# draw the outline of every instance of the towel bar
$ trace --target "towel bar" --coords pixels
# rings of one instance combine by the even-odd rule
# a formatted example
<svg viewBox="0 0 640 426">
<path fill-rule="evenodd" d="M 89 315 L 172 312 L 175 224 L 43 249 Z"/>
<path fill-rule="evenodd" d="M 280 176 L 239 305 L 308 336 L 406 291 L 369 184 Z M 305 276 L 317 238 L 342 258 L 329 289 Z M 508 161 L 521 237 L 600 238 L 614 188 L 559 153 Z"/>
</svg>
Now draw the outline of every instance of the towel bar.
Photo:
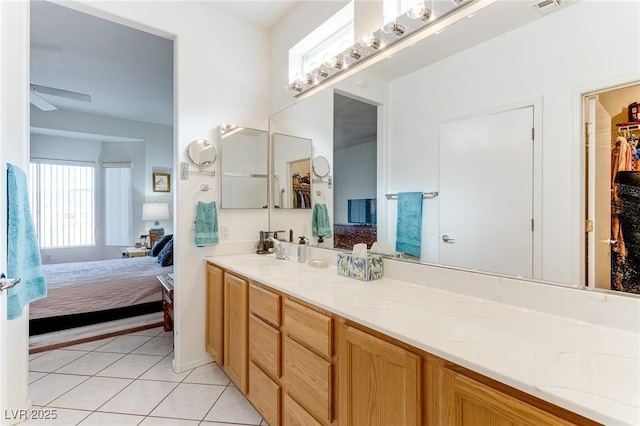
<svg viewBox="0 0 640 426">
<path fill-rule="evenodd" d="M 433 191 L 431 192 L 423 192 L 423 198 L 429 199 L 437 197 L 439 195 L 439 191 Z M 398 195 L 397 193 L 390 193 L 385 195 L 386 199 L 397 199 Z"/>
</svg>

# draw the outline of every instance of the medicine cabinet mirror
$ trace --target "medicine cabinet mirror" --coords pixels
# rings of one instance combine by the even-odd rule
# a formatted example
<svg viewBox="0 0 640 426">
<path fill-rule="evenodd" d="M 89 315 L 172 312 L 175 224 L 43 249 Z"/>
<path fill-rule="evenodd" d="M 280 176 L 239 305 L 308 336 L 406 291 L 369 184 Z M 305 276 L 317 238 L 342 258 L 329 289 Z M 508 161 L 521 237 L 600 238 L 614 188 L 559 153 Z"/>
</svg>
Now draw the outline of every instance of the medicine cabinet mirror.
<svg viewBox="0 0 640 426">
<path fill-rule="evenodd" d="M 267 171 L 268 147 L 268 131 L 248 128 L 235 125 L 224 124 L 220 126 L 221 174 L 221 208 L 228 209 L 260 209 L 267 208 L 268 192 L 268 175 Z"/>
<path fill-rule="evenodd" d="M 311 209 L 311 165 L 312 143 L 311 139 L 289 135 L 276 133 L 272 135 L 273 151 L 273 183 L 274 205 L 275 209 Z"/>
</svg>

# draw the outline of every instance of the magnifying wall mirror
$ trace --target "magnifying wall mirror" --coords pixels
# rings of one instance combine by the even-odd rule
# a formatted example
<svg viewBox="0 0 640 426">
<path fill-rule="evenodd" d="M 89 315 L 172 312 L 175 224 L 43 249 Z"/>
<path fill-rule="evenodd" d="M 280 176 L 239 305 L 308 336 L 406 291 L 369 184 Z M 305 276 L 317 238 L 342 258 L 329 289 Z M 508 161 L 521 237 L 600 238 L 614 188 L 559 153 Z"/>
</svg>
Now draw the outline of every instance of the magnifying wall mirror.
<svg viewBox="0 0 640 426">
<path fill-rule="evenodd" d="M 326 157 L 322 156 L 316 156 L 313 160 L 313 171 L 316 176 L 320 178 L 324 178 L 329 174 L 330 170 L 330 166 L 328 161 Z"/>
<path fill-rule="evenodd" d="M 217 158 L 217 152 L 213 143 L 205 139 L 196 139 L 188 146 L 188 158 L 193 164 L 201 168 L 205 168 L 213 165 Z"/>
</svg>

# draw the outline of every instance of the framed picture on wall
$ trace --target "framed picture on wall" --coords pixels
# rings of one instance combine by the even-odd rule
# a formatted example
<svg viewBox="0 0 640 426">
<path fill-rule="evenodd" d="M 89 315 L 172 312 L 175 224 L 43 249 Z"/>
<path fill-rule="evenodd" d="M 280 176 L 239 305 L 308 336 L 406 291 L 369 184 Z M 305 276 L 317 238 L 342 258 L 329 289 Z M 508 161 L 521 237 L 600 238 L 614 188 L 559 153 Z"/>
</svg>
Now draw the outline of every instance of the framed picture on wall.
<svg viewBox="0 0 640 426">
<path fill-rule="evenodd" d="M 170 174 L 166 173 L 153 173 L 153 192 L 170 192 Z"/>
</svg>

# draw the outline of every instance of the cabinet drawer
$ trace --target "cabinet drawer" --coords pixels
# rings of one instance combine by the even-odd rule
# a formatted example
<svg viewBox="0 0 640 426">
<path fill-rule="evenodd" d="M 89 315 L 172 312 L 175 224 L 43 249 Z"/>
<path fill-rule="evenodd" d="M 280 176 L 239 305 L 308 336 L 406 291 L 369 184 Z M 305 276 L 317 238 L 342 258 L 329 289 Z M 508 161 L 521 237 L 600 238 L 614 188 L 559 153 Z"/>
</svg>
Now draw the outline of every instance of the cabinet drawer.
<svg viewBox="0 0 640 426">
<path fill-rule="evenodd" d="M 322 424 L 317 421 L 302 407 L 298 404 L 287 394 L 284 397 L 284 424 L 287 426 L 320 426 Z"/>
<path fill-rule="evenodd" d="M 318 353 L 329 358 L 331 357 L 333 352 L 332 343 L 332 319 L 328 316 L 291 300 L 285 299 L 284 319 L 286 330 L 289 335 Z"/>
<path fill-rule="evenodd" d="M 287 392 L 301 404 L 312 415 L 326 424 L 331 423 L 333 418 L 332 377 L 332 364 L 288 337 L 285 340 L 284 363 L 284 380 L 287 386 Z"/>
<path fill-rule="evenodd" d="M 280 353 L 281 343 L 279 331 L 252 314 L 249 318 L 249 353 L 250 359 L 274 377 L 280 377 Z"/>
<path fill-rule="evenodd" d="M 277 327 L 281 326 L 280 300 L 280 296 L 277 294 L 258 286 L 252 284 L 250 285 L 249 302 L 249 310 L 257 316 Z"/>
<path fill-rule="evenodd" d="M 250 361 L 249 376 L 249 390 L 248 397 L 255 407 L 260 413 L 269 425 L 278 426 L 280 423 L 280 412 L 281 390 L 279 385 L 272 380 L 254 363 Z"/>
</svg>

